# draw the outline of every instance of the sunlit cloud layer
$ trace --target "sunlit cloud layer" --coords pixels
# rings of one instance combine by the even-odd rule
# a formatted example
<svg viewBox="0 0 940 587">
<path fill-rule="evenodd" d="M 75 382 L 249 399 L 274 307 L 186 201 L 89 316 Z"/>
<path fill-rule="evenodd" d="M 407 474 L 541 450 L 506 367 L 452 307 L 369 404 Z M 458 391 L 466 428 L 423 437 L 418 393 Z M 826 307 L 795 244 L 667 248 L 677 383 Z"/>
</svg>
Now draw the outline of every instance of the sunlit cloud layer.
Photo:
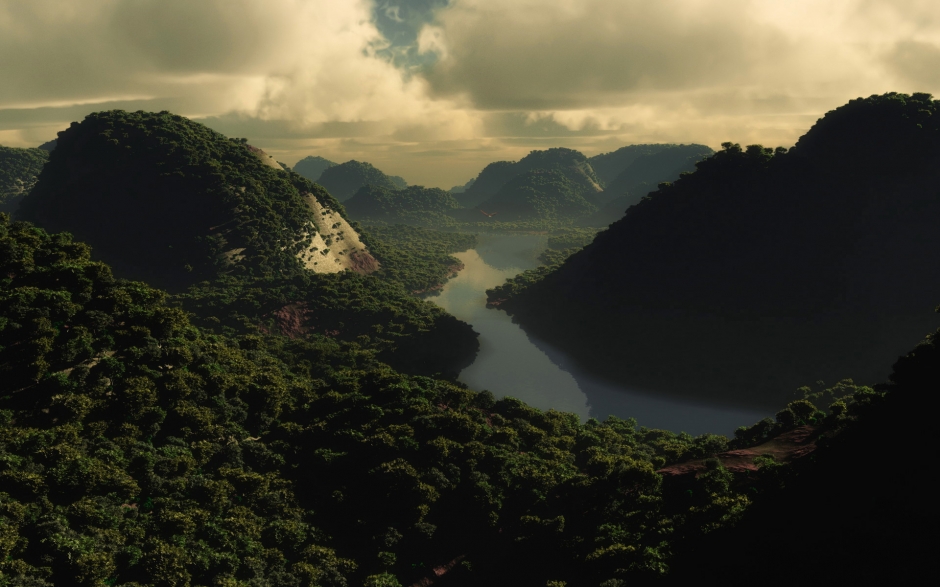
<svg viewBox="0 0 940 587">
<path fill-rule="evenodd" d="M 531 149 L 565 145 L 592 154 L 635 142 L 699 142 L 715 147 L 724 140 L 790 146 L 821 114 L 855 97 L 891 91 L 940 93 L 940 15 L 933 0 L 788 0 L 407 0 L 29 0 L 0 0 L 0 144 L 33 147 L 91 111 L 111 108 L 167 110 L 199 119 L 226 134 L 246 137 L 289 164 L 311 153 L 339 161 L 363 159 L 412 182 L 448 187 L 465 181 L 491 160 L 519 158 Z"/>
</svg>

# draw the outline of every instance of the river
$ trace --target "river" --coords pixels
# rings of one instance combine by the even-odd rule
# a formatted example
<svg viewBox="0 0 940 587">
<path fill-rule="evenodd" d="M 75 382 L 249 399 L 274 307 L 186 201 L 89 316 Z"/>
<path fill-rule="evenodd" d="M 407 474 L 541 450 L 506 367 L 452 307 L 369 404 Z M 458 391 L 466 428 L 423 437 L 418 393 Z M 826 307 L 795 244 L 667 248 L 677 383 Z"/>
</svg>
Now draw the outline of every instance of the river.
<svg viewBox="0 0 940 587">
<path fill-rule="evenodd" d="M 642 426 L 698 435 L 707 432 L 729 435 L 739 426 L 752 424 L 770 414 L 752 409 L 695 403 L 683 398 L 670 397 L 648 390 L 632 389 L 594 377 L 580 368 L 562 352 L 526 333 L 505 312 L 486 308 L 486 289 L 502 284 L 506 279 L 538 265 L 537 257 L 546 247 L 547 237 L 536 235 L 508 235 L 480 234 L 477 248 L 455 255 L 466 267 L 445 285 L 439 294 L 427 298 L 470 325 L 480 334 L 480 350 L 474 363 L 460 373 L 459 380 L 476 390 L 489 390 L 497 397 L 512 396 L 535 407 L 577 413 L 583 421 L 593 417 L 603 421 L 609 414 L 624 419 L 632 417 Z"/>
</svg>

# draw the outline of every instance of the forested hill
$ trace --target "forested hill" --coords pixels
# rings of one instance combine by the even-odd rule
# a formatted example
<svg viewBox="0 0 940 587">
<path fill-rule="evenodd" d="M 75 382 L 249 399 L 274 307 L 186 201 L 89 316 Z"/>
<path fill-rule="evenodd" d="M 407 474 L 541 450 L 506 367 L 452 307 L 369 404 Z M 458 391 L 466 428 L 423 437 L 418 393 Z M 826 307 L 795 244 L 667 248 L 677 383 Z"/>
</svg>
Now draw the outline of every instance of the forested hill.
<svg viewBox="0 0 940 587">
<path fill-rule="evenodd" d="M 686 145 L 663 144 L 638 144 L 621 147 L 615 151 L 592 156 L 588 160 L 598 177 L 605 185 L 609 185 L 613 181 L 639 158 L 653 155 L 677 147 L 687 147 Z M 689 145 L 688 147 L 703 147 L 700 145 Z"/>
<path fill-rule="evenodd" d="M 515 176 L 503 185 L 495 195 L 480 203 L 480 210 L 497 215 L 496 219 L 509 221 L 535 219 L 564 220 L 581 217 L 596 210 L 595 202 L 600 189 L 597 183 L 579 167 L 554 165 L 547 168 L 537 168 Z"/>
<path fill-rule="evenodd" d="M 25 149 L 0 146 L 0 212 L 11 213 L 17 209 L 21 200 L 34 185 L 40 172 L 48 159 L 48 152 L 39 148 Z"/>
<path fill-rule="evenodd" d="M 697 170 L 651 194 L 553 274 L 527 289 L 512 285 L 493 293 L 526 325 L 552 340 L 567 341 L 584 359 L 619 369 L 616 375 L 652 389 L 667 388 L 772 403 L 803 382 L 852 376 L 874 382 L 886 376 L 890 361 L 935 324 L 932 309 L 940 294 L 940 129 L 937 103 L 927 94 L 890 94 L 855 100 L 826 115 L 790 150 L 725 144 L 722 151 L 696 165 Z"/>
<path fill-rule="evenodd" d="M 354 195 L 360 188 L 370 185 L 394 190 L 406 188 L 407 184 L 402 177 L 387 175 L 367 162 L 362 162 L 352 160 L 328 168 L 323 171 L 316 182 L 325 188 L 336 198 L 340 201 L 345 201 Z"/>
<path fill-rule="evenodd" d="M 456 196 L 461 205 L 467 207 L 475 207 L 497 195 L 504 185 L 517 176 L 532 171 L 560 168 L 569 176 L 577 175 L 584 182 L 597 186 L 596 191 L 602 190 L 598 179 L 586 157 L 580 152 L 565 148 L 554 148 L 541 151 L 533 151 L 518 162 L 499 161 L 486 166 L 472 183 L 468 184 L 465 190 Z"/>
<path fill-rule="evenodd" d="M 18 216 L 56 231 L 66 230 L 94 246 L 97 255 L 114 265 L 123 276 L 145 279 L 154 284 L 175 289 L 223 274 L 265 276 L 295 272 L 299 266 L 298 258 L 315 239 L 329 236 L 329 226 L 321 237 L 317 227 L 322 218 L 313 208 L 342 210 L 328 193 L 293 172 L 285 171 L 241 139 L 229 139 L 200 124 L 166 112 L 157 113 L 112 111 L 92 114 L 59 134 L 57 145 L 31 194 L 24 199 Z"/>
<path fill-rule="evenodd" d="M 612 179 L 607 182 L 605 189 L 599 199 L 600 211 L 586 219 L 582 223 L 593 226 L 605 226 L 621 218 L 629 207 L 637 203 L 650 192 L 655 190 L 659 183 L 676 181 L 684 173 L 694 171 L 696 163 L 715 153 L 711 148 L 701 145 L 657 145 L 660 149 L 654 152 L 637 155 Z"/>
<path fill-rule="evenodd" d="M 312 181 L 317 181 L 326 169 L 336 166 L 337 164 L 322 157 L 316 156 L 308 156 L 296 163 L 292 169 L 300 175 Z"/>
<path fill-rule="evenodd" d="M 371 185 L 359 189 L 355 195 L 343 204 L 351 218 L 358 220 L 370 219 L 394 222 L 406 222 L 413 217 L 420 217 L 429 214 L 441 214 L 460 207 L 455 198 L 449 193 L 439 188 L 426 188 L 422 186 L 412 186 L 397 190 Z"/>
</svg>

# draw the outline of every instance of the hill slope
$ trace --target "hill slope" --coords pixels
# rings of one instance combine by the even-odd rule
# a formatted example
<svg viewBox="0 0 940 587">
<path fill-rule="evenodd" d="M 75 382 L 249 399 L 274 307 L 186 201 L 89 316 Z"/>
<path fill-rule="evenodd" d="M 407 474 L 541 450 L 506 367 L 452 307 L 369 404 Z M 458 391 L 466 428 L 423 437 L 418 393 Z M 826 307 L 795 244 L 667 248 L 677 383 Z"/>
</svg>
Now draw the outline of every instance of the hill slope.
<svg viewBox="0 0 940 587">
<path fill-rule="evenodd" d="M 429 214 L 441 214 L 460 207 L 455 198 L 448 192 L 438 188 L 425 188 L 421 186 L 411 186 L 398 190 L 370 185 L 359 189 L 355 195 L 344 203 L 346 210 L 350 217 L 359 220 L 369 219 L 393 222 L 406 222 L 411 219 L 417 220 Z"/>
<path fill-rule="evenodd" d="M 39 174 L 48 159 L 48 151 L 39 148 L 23 149 L 0 146 L 0 212 L 12 213 L 18 208 L 20 201 L 36 183 Z"/>
<path fill-rule="evenodd" d="M 306 259 L 326 248 L 319 242 L 334 232 L 338 219 L 326 218 L 340 207 L 327 193 L 296 174 L 285 171 L 264 152 L 239 140 L 229 139 L 197 123 L 166 112 L 155 113 L 112 111 L 92 114 L 59 134 L 57 145 L 33 192 L 24 201 L 19 216 L 53 230 L 67 230 L 95 247 L 96 254 L 114 265 L 122 274 L 174 289 L 224 274 L 264 276 L 297 270 L 299 257 Z M 350 254 L 369 255 L 358 241 L 340 259 L 337 250 L 328 260 L 326 272 L 349 263 Z M 354 231 L 347 226 L 345 231 L 350 238 Z"/>
<path fill-rule="evenodd" d="M 408 184 L 400 177 L 387 175 L 368 163 L 351 160 L 324 170 L 316 182 L 325 188 L 338 200 L 342 202 L 352 197 L 360 188 L 369 185 L 395 190 L 405 188 Z"/>
<path fill-rule="evenodd" d="M 580 152 L 565 148 L 554 148 L 542 151 L 533 151 L 518 162 L 499 161 L 486 166 L 472 183 L 468 183 L 465 190 L 455 195 L 462 206 L 474 208 L 497 195 L 504 186 L 513 178 L 531 171 L 561 168 L 570 180 L 580 184 L 590 185 L 594 192 L 601 192 L 599 181 L 585 156 Z"/>
<path fill-rule="evenodd" d="M 326 169 L 336 166 L 337 164 L 322 157 L 316 156 L 308 156 L 297 162 L 292 169 L 295 172 L 311 181 L 317 181 Z"/>
<path fill-rule="evenodd" d="M 494 293 L 494 298 L 511 297 L 504 305 L 537 335 L 559 342 L 603 371 L 643 388 L 730 398 L 765 405 L 777 403 L 802 382 L 839 379 L 850 374 L 863 382 L 876 382 L 888 375 L 887 357 L 896 356 L 937 324 L 931 309 L 940 292 L 940 236 L 933 227 L 940 221 L 940 128 L 937 103 L 926 95 L 889 94 L 852 102 L 826 115 L 789 151 L 724 144 L 724 150 L 697 165 L 697 171 L 655 191 L 547 278 L 513 296 L 513 286 Z"/>
</svg>

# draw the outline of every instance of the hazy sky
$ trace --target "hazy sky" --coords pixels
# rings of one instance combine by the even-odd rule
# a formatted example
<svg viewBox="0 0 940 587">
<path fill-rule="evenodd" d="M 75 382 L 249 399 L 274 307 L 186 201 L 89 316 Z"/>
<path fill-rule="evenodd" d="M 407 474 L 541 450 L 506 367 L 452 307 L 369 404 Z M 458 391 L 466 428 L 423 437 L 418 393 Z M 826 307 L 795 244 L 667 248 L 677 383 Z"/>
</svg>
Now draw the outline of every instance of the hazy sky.
<svg viewBox="0 0 940 587">
<path fill-rule="evenodd" d="M 823 113 L 853 98 L 888 91 L 940 93 L 940 10 L 933 0 L 0 0 L 0 145 L 37 146 L 89 112 L 106 109 L 167 110 L 197 119 L 230 136 L 246 137 L 289 165 L 311 153 L 336 161 L 365 160 L 412 183 L 445 187 L 464 183 L 490 161 L 521 158 L 530 150 L 565 145 L 591 155 L 636 142 L 695 142 L 717 147 L 722 141 L 790 146 Z"/>
</svg>

